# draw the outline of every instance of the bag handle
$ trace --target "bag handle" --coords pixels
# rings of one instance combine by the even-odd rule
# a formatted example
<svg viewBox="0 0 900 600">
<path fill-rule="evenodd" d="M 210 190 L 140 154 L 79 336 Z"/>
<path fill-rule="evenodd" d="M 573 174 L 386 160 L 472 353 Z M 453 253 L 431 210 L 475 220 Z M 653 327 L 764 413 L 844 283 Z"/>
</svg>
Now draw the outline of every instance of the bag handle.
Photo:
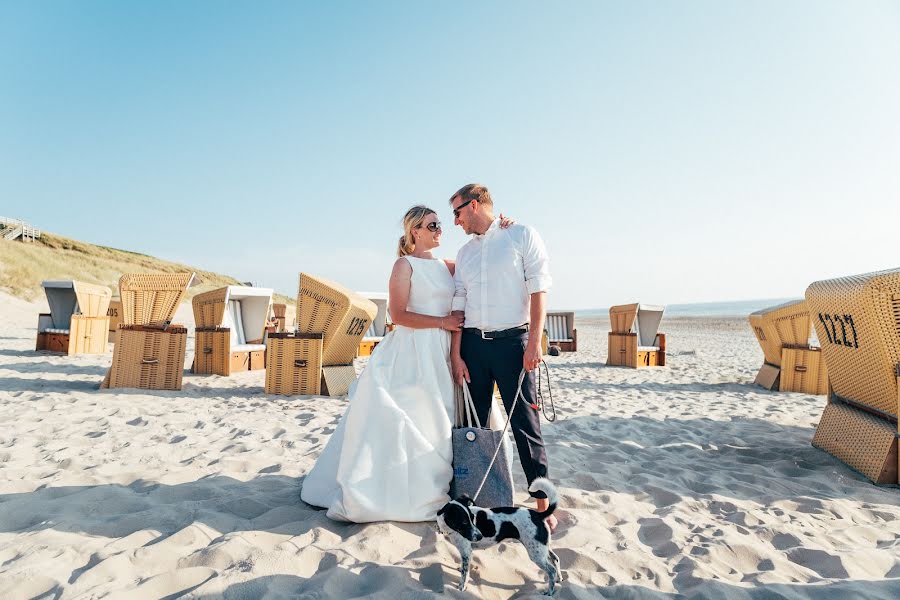
<svg viewBox="0 0 900 600">
<path fill-rule="evenodd" d="M 478 417 L 470 391 L 467 383 L 464 379 L 461 386 L 457 389 L 461 388 L 462 402 L 462 410 L 457 410 L 457 425 L 464 427 L 474 427 L 481 428 L 481 423 Z"/>
</svg>

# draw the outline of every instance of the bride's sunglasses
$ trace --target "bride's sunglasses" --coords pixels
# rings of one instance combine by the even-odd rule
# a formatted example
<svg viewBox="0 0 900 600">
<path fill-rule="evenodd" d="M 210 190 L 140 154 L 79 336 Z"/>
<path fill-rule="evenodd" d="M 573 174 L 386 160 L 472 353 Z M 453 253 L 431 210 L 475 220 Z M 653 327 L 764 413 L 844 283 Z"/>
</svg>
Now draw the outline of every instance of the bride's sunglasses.
<svg viewBox="0 0 900 600">
<path fill-rule="evenodd" d="M 435 232 L 439 230 L 442 230 L 442 227 L 440 221 L 435 221 L 423 226 L 431 232 Z M 423 227 L 421 224 L 419 227 Z"/>
</svg>

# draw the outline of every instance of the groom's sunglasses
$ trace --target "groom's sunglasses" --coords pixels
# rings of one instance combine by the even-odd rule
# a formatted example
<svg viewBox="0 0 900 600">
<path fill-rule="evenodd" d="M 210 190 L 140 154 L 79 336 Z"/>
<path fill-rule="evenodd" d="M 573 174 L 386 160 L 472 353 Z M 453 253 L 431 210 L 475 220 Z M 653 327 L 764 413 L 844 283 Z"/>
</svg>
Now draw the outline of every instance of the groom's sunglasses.
<svg viewBox="0 0 900 600">
<path fill-rule="evenodd" d="M 473 198 L 459 205 L 457 208 L 453 209 L 453 213 L 455 218 L 458 218 L 462 209 L 471 203 L 474 199 L 475 198 Z"/>
<path fill-rule="evenodd" d="M 436 221 L 429 223 L 423 226 L 431 232 L 435 232 L 442 229 L 441 223 L 439 221 Z M 422 227 L 421 225 L 418 227 Z"/>
</svg>

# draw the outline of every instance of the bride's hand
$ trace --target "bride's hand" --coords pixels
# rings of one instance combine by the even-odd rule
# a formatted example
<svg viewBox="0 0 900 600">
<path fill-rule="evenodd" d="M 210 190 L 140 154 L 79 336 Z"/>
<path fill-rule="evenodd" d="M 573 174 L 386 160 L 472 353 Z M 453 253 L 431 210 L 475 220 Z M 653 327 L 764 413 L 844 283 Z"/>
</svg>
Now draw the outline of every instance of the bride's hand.
<svg viewBox="0 0 900 600">
<path fill-rule="evenodd" d="M 464 316 L 460 314 L 457 315 L 451 314 L 441 318 L 441 323 L 440 328 L 451 332 L 459 331 L 461 329 L 464 322 Z"/>
<path fill-rule="evenodd" d="M 505 217 L 501 212 L 499 216 L 500 222 L 500 226 L 502 229 L 506 229 L 517 222 L 513 219 Z"/>
</svg>

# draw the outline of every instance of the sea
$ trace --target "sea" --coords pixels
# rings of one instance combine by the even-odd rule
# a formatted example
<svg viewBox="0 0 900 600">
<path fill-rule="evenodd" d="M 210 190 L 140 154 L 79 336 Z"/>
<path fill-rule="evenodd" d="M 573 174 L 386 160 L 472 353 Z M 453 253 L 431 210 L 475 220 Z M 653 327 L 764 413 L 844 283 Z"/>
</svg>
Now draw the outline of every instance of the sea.
<svg viewBox="0 0 900 600">
<path fill-rule="evenodd" d="M 745 317 L 753 312 L 800 298 L 776 298 L 771 299 L 713 302 L 669 305 L 665 306 L 665 316 L 671 317 L 680 316 L 713 317 Z M 575 310 L 576 316 L 591 317 L 599 317 L 608 316 L 609 312 L 608 307 L 598 309 L 591 309 Z"/>
</svg>

